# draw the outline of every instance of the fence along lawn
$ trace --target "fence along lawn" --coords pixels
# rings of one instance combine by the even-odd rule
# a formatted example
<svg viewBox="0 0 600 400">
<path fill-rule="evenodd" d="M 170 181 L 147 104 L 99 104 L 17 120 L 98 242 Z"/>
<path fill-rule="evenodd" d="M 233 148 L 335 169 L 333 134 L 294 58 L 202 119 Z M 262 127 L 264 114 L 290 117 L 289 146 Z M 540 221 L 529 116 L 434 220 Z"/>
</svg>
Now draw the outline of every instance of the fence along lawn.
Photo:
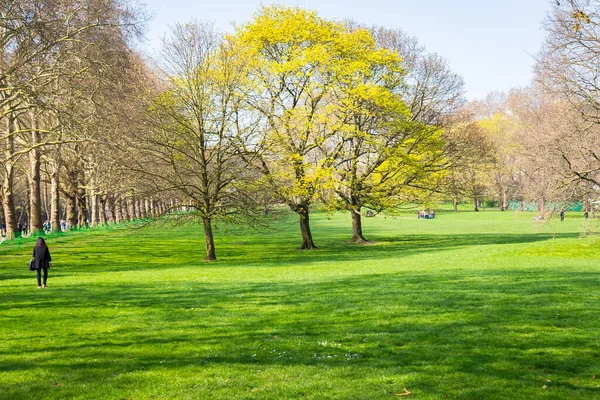
<svg viewBox="0 0 600 400">
<path fill-rule="evenodd" d="M 37 289 L 34 274 L 26 270 L 33 242 L 0 245 L 0 399 L 393 399 L 407 389 L 413 399 L 517 399 L 600 398 L 599 245 L 595 237 L 578 238 L 580 230 L 595 230 L 595 222 L 568 213 L 564 223 L 534 224 L 529 213 L 487 211 L 483 212 L 438 212 L 435 220 L 417 220 L 416 213 L 400 218 L 364 218 L 365 234 L 372 244 L 350 245 L 350 215 L 313 215 L 314 235 L 319 251 L 299 252 L 300 239 L 295 220 L 282 222 L 274 232 L 258 234 L 220 228 L 217 234 L 217 263 L 203 264 L 203 237 L 198 227 L 80 232 L 47 240 L 54 260 L 47 289 Z"/>
</svg>

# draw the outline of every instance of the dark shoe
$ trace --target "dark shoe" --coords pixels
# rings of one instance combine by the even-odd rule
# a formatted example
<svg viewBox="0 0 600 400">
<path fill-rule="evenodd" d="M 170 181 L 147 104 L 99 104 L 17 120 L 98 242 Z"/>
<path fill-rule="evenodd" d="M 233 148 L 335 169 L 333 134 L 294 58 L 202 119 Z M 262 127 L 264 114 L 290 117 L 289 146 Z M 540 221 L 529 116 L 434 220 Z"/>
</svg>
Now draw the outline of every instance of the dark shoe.
<svg viewBox="0 0 600 400">
<path fill-rule="evenodd" d="M 45 283 L 43 286 L 44 288 L 48 287 Z"/>
</svg>

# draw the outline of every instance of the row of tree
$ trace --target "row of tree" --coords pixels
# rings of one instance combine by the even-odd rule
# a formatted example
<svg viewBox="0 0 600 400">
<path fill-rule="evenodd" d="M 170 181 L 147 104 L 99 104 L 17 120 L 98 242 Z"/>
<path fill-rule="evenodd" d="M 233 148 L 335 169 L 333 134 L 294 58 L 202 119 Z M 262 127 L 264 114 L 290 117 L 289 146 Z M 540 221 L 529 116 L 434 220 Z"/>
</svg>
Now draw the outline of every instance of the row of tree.
<svg viewBox="0 0 600 400">
<path fill-rule="evenodd" d="M 580 60 L 573 60 L 573 72 L 558 62 L 578 53 L 568 48 L 574 42 L 560 35 L 592 33 L 598 20 L 593 12 L 568 1 L 556 6 L 548 22 L 549 38 L 540 59 L 539 84 L 492 100 L 465 105 L 463 81 L 438 54 L 430 54 L 403 31 L 328 20 L 304 9 L 275 6 L 262 8 L 250 21 L 228 36 L 216 31 L 210 23 L 177 24 L 164 40 L 162 54 L 152 63 L 134 51 L 135 41 L 143 30 L 144 13 L 119 0 L 86 0 L 77 3 L 65 0 L 8 1 L 0 5 L 0 32 L 3 42 L 0 58 L 1 187 L 2 215 L 8 238 L 13 236 L 19 223 L 16 210 L 24 209 L 32 232 L 40 230 L 46 217 L 55 231 L 63 218 L 73 227 L 164 216 L 184 206 L 203 222 L 208 260 L 216 259 L 213 232 L 213 222 L 224 219 L 249 225 L 259 223 L 283 206 L 299 215 L 303 250 L 316 248 L 310 229 L 309 211 L 316 202 L 352 213 L 352 241 L 364 241 L 361 219 L 364 210 L 392 212 L 403 204 L 448 199 L 452 201 L 498 199 L 505 210 L 508 199 L 552 201 L 558 193 L 592 197 L 596 176 L 584 168 L 579 145 L 564 138 L 564 131 L 580 130 L 593 137 L 593 92 L 586 101 L 567 83 L 569 74 L 581 78 Z M 561 45 L 565 55 L 554 59 Z M 589 152 L 586 168 L 596 155 Z M 561 143 L 559 155 L 552 141 Z M 563 17 L 566 29 L 558 30 Z"/>
<path fill-rule="evenodd" d="M 507 94 L 493 92 L 485 100 L 469 103 L 467 107 L 485 137 L 488 157 L 472 164 L 458 174 L 451 172 L 452 182 L 463 179 L 456 196 L 471 196 L 477 208 L 478 199 L 497 200 L 503 210 L 507 208 L 509 200 L 520 202 L 535 202 L 541 217 L 574 201 L 582 202 L 585 211 L 595 214 L 595 204 L 599 202 L 600 178 L 600 137 L 599 133 L 600 89 L 597 78 L 600 65 L 600 1 L 552 1 L 553 7 L 544 25 L 548 33 L 537 61 L 534 80 L 529 87 L 514 89 Z"/>
</svg>

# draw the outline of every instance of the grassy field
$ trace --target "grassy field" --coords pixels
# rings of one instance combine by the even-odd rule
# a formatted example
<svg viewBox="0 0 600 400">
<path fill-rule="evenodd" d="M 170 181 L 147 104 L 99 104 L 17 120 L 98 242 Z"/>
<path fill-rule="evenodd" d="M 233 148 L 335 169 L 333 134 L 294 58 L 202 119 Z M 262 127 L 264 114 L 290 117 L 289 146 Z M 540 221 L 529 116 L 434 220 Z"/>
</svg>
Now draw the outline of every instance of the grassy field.
<svg viewBox="0 0 600 400">
<path fill-rule="evenodd" d="M 313 232 L 319 251 L 297 251 L 300 241 L 296 220 L 281 222 L 274 231 L 259 234 L 220 227 L 217 233 L 217 263 L 203 263 L 204 243 L 200 227 L 130 229 L 79 232 L 47 239 L 54 261 L 47 289 L 37 289 L 34 274 L 26 270 L 33 242 L 0 244 L 0 399 L 564 399 L 600 399 L 600 244 L 595 236 L 579 237 L 582 231 L 597 230 L 596 222 L 571 215 L 562 223 L 534 224 L 532 214 L 487 210 L 481 213 L 439 211 L 435 220 L 416 220 L 416 214 L 398 218 L 365 218 L 365 234 L 373 243 L 358 246 L 349 243 L 350 215 L 313 215 Z M 405 388 L 412 394 L 400 398 Z"/>
</svg>

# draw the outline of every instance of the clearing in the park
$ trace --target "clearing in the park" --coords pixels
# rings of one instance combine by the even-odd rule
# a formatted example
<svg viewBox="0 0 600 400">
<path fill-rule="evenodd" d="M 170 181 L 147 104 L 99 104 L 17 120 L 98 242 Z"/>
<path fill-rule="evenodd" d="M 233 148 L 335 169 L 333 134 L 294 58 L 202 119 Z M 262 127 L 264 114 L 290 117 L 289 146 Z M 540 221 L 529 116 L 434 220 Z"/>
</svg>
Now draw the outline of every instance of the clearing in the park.
<svg viewBox="0 0 600 400">
<path fill-rule="evenodd" d="M 301 251 L 296 218 L 280 222 L 273 231 L 254 233 L 220 225 L 216 233 L 218 262 L 204 263 L 204 237 L 199 226 L 175 227 L 153 225 L 140 229 L 105 228 L 47 237 L 53 260 L 47 289 L 37 289 L 34 274 L 26 270 L 34 240 L 0 244 L 0 399 L 547 399 L 600 399 L 599 238 L 581 233 L 596 231 L 596 220 L 585 220 L 578 214 L 568 212 L 565 221 L 533 222 L 531 213 L 488 210 L 480 213 L 440 211 L 434 220 L 418 220 L 416 212 L 393 218 L 364 218 L 364 234 L 372 243 L 360 245 L 349 243 L 351 217 L 347 214 L 316 214 L 311 218 L 317 251 Z"/>
</svg>

